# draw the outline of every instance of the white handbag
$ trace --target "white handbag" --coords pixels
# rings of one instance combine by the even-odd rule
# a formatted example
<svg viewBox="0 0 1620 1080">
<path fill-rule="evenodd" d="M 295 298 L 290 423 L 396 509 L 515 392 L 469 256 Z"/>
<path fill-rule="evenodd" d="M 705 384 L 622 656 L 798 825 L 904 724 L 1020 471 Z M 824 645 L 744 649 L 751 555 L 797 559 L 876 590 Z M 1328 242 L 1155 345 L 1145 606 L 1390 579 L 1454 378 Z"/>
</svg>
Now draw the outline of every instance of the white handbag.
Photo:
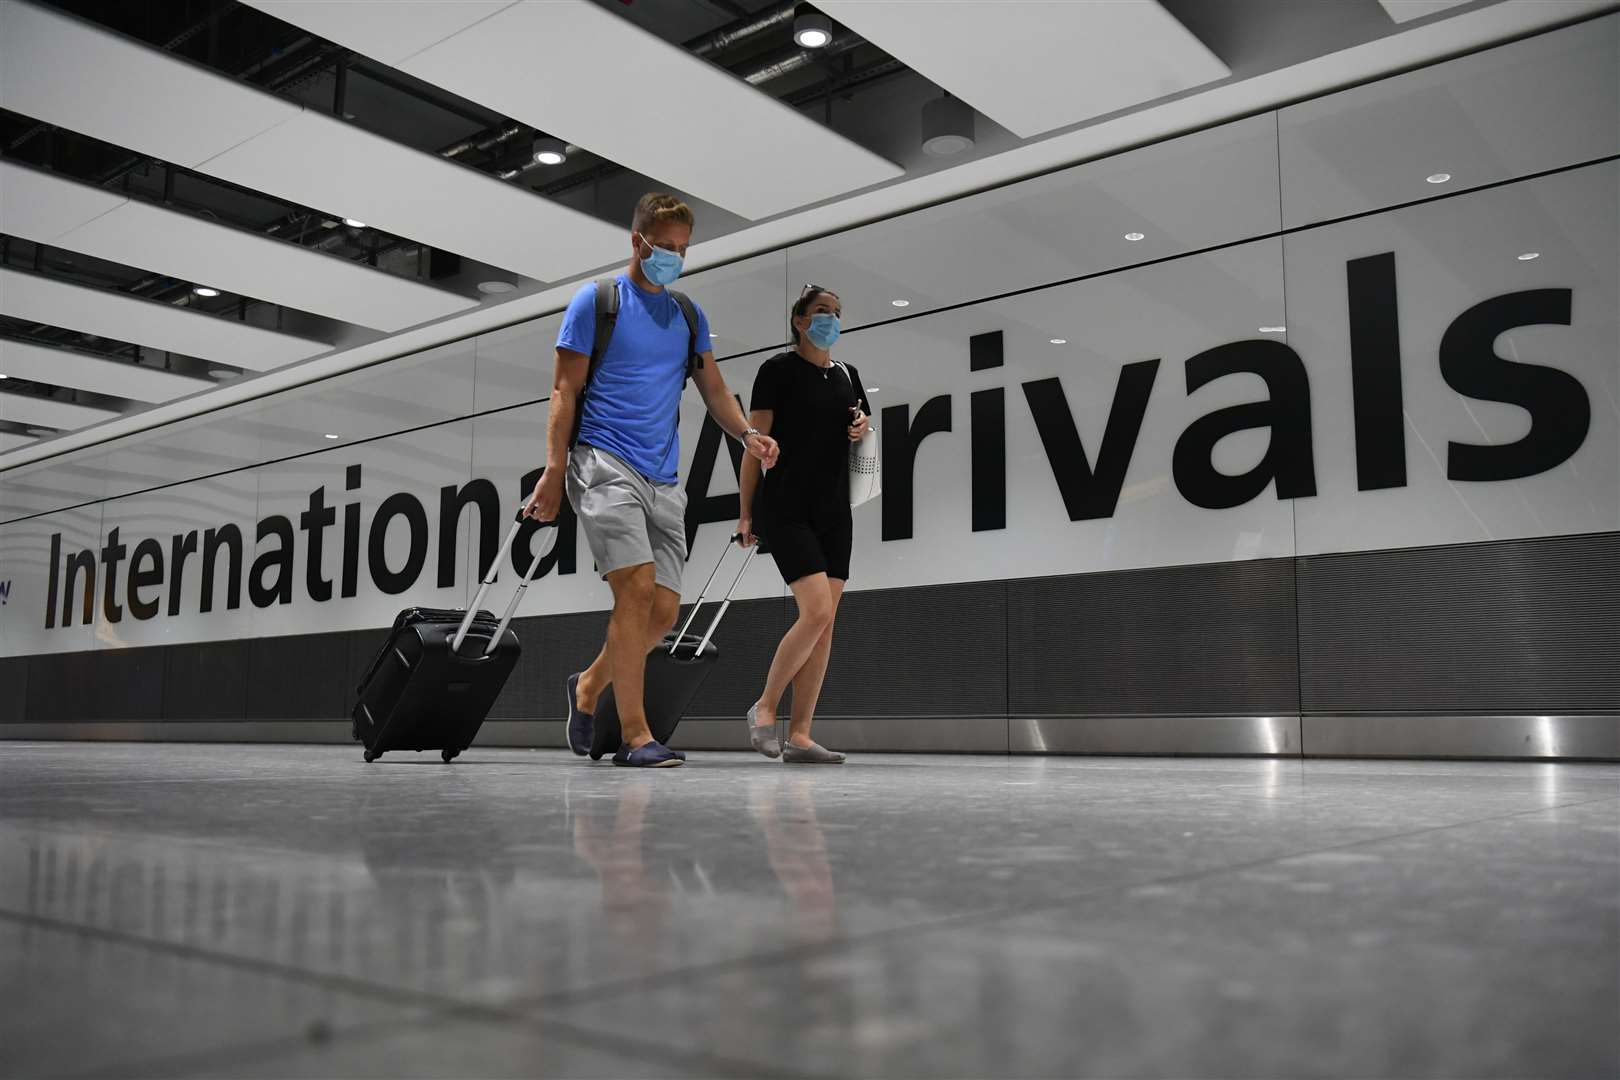
<svg viewBox="0 0 1620 1080">
<path fill-rule="evenodd" d="M 860 506 L 879 496 L 882 490 L 881 465 L 876 427 L 869 426 L 861 441 L 851 444 L 849 455 L 849 503 L 852 508 Z M 859 403 L 859 395 L 848 369 L 843 364 L 838 364 L 851 386 L 855 401 Z"/>
</svg>

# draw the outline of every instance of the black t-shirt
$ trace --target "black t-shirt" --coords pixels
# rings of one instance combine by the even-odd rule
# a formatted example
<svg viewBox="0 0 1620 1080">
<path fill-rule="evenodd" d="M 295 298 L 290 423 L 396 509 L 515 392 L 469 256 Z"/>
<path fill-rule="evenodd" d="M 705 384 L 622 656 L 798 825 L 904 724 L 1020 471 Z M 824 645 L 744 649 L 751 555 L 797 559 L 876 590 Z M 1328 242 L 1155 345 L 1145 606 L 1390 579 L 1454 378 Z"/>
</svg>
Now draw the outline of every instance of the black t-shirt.
<svg viewBox="0 0 1620 1080">
<path fill-rule="evenodd" d="M 849 515 L 848 461 L 851 444 L 846 430 L 853 418 L 849 406 L 858 403 L 865 414 L 871 412 L 857 368 L 838 362 L 825 370 L 791 350 L 766 360 L 758 370 L 752 392 L 752 410 L 769 410 L 774 414 L 770 434 L 781 447 L 777 465 L 766 474 L 755 502 L 755 519 L 814 523 L 833 522 Z"/>
</svg>

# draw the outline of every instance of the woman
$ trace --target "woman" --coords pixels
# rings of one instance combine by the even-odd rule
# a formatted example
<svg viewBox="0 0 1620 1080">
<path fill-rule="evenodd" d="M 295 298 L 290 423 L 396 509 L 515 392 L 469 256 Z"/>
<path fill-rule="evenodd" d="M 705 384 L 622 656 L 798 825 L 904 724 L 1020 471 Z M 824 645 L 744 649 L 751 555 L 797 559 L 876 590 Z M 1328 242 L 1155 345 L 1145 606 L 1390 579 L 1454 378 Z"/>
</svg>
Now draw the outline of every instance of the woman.
<svg viewBox="0 0 1620 1080">
<path fill-rule="evenodd" d="M 840 332 L 841 303 L 836 293 L 808 284 L 790 311 L 790 331 L 796 347 L 763 362 L 753 386 L 751 424 L 776 440 L 781 452 L 777 465 L 766 475 L 751 457 L 744 464 L 741 480 L 742 516 L 737 527 L 745 547 L 763 538 L 797 602 L 798 618 L 777 647 L 764 690 L 747 715 L 751 745 L 765 756 L 793 763 L 842 763 L 846 755 L 821 747 L 810 738 L 813 715 L 828 664 L 835 617 L 849 574 L 852 531 L 848 477 L 849 448 L 868 431 L 870 407 L 856 369 L 834 361 L 829 353 Z M 777 710 L 788 685 L 794 688 L 787 744 L 779 740 Z"/>
</svg>

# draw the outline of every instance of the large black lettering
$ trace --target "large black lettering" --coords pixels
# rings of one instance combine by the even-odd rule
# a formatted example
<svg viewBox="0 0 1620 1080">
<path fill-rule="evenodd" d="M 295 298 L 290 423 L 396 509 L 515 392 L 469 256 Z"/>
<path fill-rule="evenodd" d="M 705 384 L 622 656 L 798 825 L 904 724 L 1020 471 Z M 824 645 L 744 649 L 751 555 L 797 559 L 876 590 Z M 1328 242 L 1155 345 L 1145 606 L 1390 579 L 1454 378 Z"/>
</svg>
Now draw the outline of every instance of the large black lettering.
<svg viewBox="0 0 1620 1080">
<path fill-rule="evenodd" d="M 307 534 L 306 551 L 306 590 L 312 600 L 323 603 L 332 597 L 332 584 L 324 574 L 324 532 L 336 522 L 336 510 L 325 505 L 325 489 L 323 485 L 311 492 L 307 508 L 299 517 L 300 528 Z"/>
<path fill-rule="evenodd" d="M 882 443 L 884 492 L 882 500 L 882 539 L 886 541 L 912 538 L 914 525 L 914 464 L 918 447 L 928 435 L 952 431 L 952 409 L 950 395 L 939 395 L 929 400 L 918 410 L 915 420 L 911 418 L 909 405 L 888 406 L 883 411 Z"/>
<path fill-rule="evenodd" d="M 103 612 L 107 622 L 115 624 L 122 621 L 123 609 L 117 598 L 118 565 L 126 555 L 128 549 L 119 542 L 119 527 L 114 527 L 107 532 L 107 544 L 102 548 L 103 572 Z"/>
<path fill-rule="evenodd" d="M 406 591 L 415 584 L 425 564 L 428 546 L 428 523 L 425 509 L 415 497 L 407 493 L 396 493 L 383 501 L 371 523 L 368 539 L 368 562 L 372 580 L 383 593 L 393 595 Z M 387 564 L 386 542 L 388 529 L 395 516 L 405 518 L 409 533 L 409 549 L 404 566 L 396 573 Z"/>
<path fill-rule="evenodd" d="M 85 574 L 85 587 L 82 606 L 82 621 L 88 626 L 94 619 L 97 567 L 95 551 L 82 551 L 67 559 L 62 606 L 61 624 L 65 628 L 71 626 L 75 584 L 81 571 Z"/>
<path fill-rule="evenodd" d="M 47 630 L 54 628 L 56 623 L 56 600 L 58 592 L 59 567 L 61 559 L 61 533 L 54 533 L 51 538 L 50 547 L 50 566 L 48 580 L 45 626 Z"/>
<path fill-rule="evenodd" d="M 1402 371 L 1394 253 L 1384 253 L 1349 261 L 1346 272 L 1358 489 L 1363 491 L 1400 487 L 1407 483 Z"/>
<path fill-rule="evenodd" d="M 556 521 L 557 534 L 551 548 L 537 567 L 534 576 L 537 580 L 555 569 L 559 575 L 576 573 L 577 567 L 577 520 L 571 504 L 565 497 L 560 506 Z M 520 575 L 528 570 L 529 563 L 534 559 L 533 541 L 542 528 L 538 523 L 528 519 L 523 525 L 513 545 L 510 558 L 515 573 Z M 545 469 L 537 468 L 524 475 L 519 482 L 519 499 L 527 499 Z M 480 580 L 488 570 L 488 560 L 480 564 Z"/>
<path fill-rule="evenodd" d="M 1060 379 L 1052 378 L 1024 383 L 1023 390 L 1070 521 L 1110 518 L 1114 514 L 1150 399 L 1160 361 L 1155 359 L 1130 363 L 1121 368 L 1094 469 L 1090 464 Z"/>
<path fill-rule="evenodd" d="M 1208 509 L 1224 509 L 1242 505 L 1259 495 L 1274 480 L 1280 500 L 1316 494 L 1308 377 L 1299 356 L 1285 344 L 1271 341 L 1240 341 L 1212 348 L 1185 361 L 1188 394 L 1219 378 L 1236 373 L 1256 374 L 1266 381 L 1268 400 L 1223 408 L 1193 421 L 1177 442 L 1173 457 L 1173 475 L 1179 491 L 1190 503 Z M 1247 473 L 1231 477 L 1216 470 L 1212 460 L 1213 448 L 1222 438 L 1241 430 L 1270 427 L 1270 444 L 1262 460 Z"/>
<path fill-rule="evenodd" d="M 140 594 L 141 589 L 161 586 L 164 579 L 164 549 L 161 541 L 149 538 L 140 541 L 136 546 L 131 557 L 127 586 L 127 606 L 130 613 L 135 619 L 142 621 L 153 619 L 160 611 L 162 606 L 161 598 L 144 601 Z"/>
<path fill-rule="evenodd" d="M 1007 484 L 1006 479 L 1005 389 L 1000 387 L 972 392 L 970 399 L 971 451 L 971 498 L 972 528 L 974 532 L 1004 529 L 1006 525 Z"/>
<path fill-rule="evenodd" d="M 453 484 L 442 487 L 440 494 L 437 582 L 439 588 L 448 588 L 456 583 L 459 529 L 462 512 L 470 505 L 478 508 L 478 518 L 476 576 L 493 562 L 499 547 L 497 530 L 502 525 L 498 493 L 493 483 L 485 479 L 476 479 L 459 489 Z"/>
<path fill-rule="evenodd" d="M 708 492 L 721 443 L 726 443 L 735 476 L 740 484 L 743 449 L 740 444 L 726 437 L 711 415 L 705 415 L 686 484 L 687 503 L 685 522 L 688 552 L 701 525 L 716 522 L 736 522 L 741 514 L 740 497 L 738 493 L 710 496 Z M 738 405 L 743 406 L 739 396 Z"/>
<path fill-rule="evenodd" d="M 177 616 L 181 609 L 183 590 L 183 573 L 186 559 L 197 551 L 199 538 L 196 529 L 187 533 L 174 536 L 172 542 L 169 575 L 169 600 L 167 614 L 171 617 Z"/>
<path fill-rule="evenodd" d="M 206 530 L 203 539 L 203 563 L 200 611 L 206 613 L 212 611 L 215 593 L 216 564 L 219 551 L 222 547 L 228 548 L 230 555 L 230 572 L 227 582 L 227 610 L 234 610 L 240 607 L 243 552 L 243 539 L 239 528 L 232 523 L 219 528 Z"/>
<path fill-rule="evenodd" d="M 350 599 L 358 594 L 359 548 L 361 529 L 361 506 L 359 502 L 352 502 L 345 507 L 344 515 L 343 548 L 341 575 L 341 597 Z M 347 466 L 345 486 L 346 491 L 357 491 L 362 483 L 362 465 Z"/>
<path fill-rule="evenodd" d="M 1504 359 L 1495 353 L 1495 341 L 1500 334 L 1518 327 L 1543 324 L 1571 324 L 1571 289 L 1542 289 L 1513 293 L 1484 301 L 1460 315 L 1447 329 L 1440 345 L 1440 371 L 1448 386 L 1467 397 L 1519 406 L 1530 414 L 1531 428 L 1522 439 L 1503 445 L 1448 443 L 1447 478 L 1456 481 L 1497 481 L 1523 478 L 1548 471 L 1568 460 L 1580 449 L 1591 427 L 1590 398 L 1577 377 L 1563 370 Z"/>
<path fill-rule="evenodd" d="M 290 604 L 293 596 L 294 562 L 294 528 L 290 519 L 281 515 L 273 515 L 260 521 L 257 526 L 256 539 L 260 544 L 273 536 L 278 542 L 276 547 L 265 551 L 256 557 L 249 575 L 249 596 L 254 606 L 262 608 L 277 604 Z M 267 582 L 266 575 L 272 571 L 275 575 L 273 582 Z"/>
</svg>

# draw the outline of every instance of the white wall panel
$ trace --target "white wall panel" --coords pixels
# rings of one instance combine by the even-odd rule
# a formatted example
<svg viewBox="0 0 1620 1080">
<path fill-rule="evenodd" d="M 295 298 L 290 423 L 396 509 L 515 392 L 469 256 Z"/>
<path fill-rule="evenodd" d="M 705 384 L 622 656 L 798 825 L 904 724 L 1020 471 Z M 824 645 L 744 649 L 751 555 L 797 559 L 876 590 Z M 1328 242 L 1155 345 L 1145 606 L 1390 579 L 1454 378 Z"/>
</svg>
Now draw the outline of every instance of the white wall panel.
<svg viewBox="0 0 1620 1080">
<path fill-rule="evenodd" d="M 628 254 L 627 229 L 607 224 L 470 168 L 406 147 L 319 113 L 304 112 L 286 124 L 212 158 L 203 171 L 223 179 L 370 224 L 378 228 L 545 281 L 569 277 Z"/>
<path fill-rule="evenodd" d="M 34 169 L 20 166 L 8 161 L 0 161 L 0 232 L 42 243 L 53 243 L 58 237 L 127 203 L 128 197 L 85 184 L 80 184 Z"/>
<path fill-rule="evenodd" d="M 0 106 L 187 167 L 196 167 L 217 154 L 299 114 L 299 106 L 67 15 L 20 0 L 0 2 Z"/>
<path fill-rule="evenodd" d="M 105 337 L 263 371 L 331 350 L 328 344 L 290 335 L 152 300 L 0 268 L 0 313 Z"/>
<path fill-rule="evenodd" d="M 787 259 L 791 299 L 809 281 L 840 292 L 848 328 L 1027 287 L 1104 271 L 1273 232 L 1279 227 L 1274 117 L 1266 114 L 891 219 L 791 248 Z M 903 311 L 890 305 L 895 299 L 910 303 Z"/>
<path fill-rule="evenodd" d="M 747 218 L 757 219 L 899 177 L 903 170 L 698 57 L 585 0 L 530 0 L 511 5 L 396 63 L 402 70 Z M 451 24 L 440 5 L 374 3 L 359 5 L 303 5 L 281 16 L 369 55 L 375 49 L 398 55 Z M 679 123 L 648 123 L 649 92 L 657 96 L 655 108 L 680 117 Z M 627 78 L 603 79 L 608 71 L 634 74 Z M 280 15 L 279 4 L 258 5 Z"/>
<path fill-rule="evenodd" d="M 168 371 L 61 349 L 47 348 L 12 339 L 0 339 L 0 375 L 147 402 L 165 401 L 213 388 L 215 382 L 179 375 Z"/>
<path fill-rule="evenodd" d="M 1620 153 L 1620 13 L 1282 109 L 1278 114 L 1284 219 L 1288 227 L 1336 218 Z M 1427 180 L 1442 173 L 1451 177 L 1441 185 Z"/>
<path fill-rule="evenodd" d="M 250 5 L 293 25 L 310 29 L 326 39 L 345 44 L 386 65 L 398 67 L 402 61 L 511 5 L 515 0 L 375 0 L 335 3 L 330 0 L 249 0 Z"/>
<path fill-rule="evenodd" d="M 0 419 L 18 423 L 64 429 L 84 427 L 120 415 L 116 411 L 80 405 L 70 402 L 0 391 Z"/>
<path fill-rule="evenodd" d="M 65 627 L 60 620 L 67 594 L 65 572 L 59 573 L 56 595 L 52 603 L 50 584 L 52 540 L 57 537 L 62 554 L 99 549 L 99 527 L 103 509 L 100 503 L 0 527 L 0 579 L 12 583 L 6 605 L 0 607 L 0 649 L 7 655 L 85 651 L 94 647 L 94 622 L 81 619 L 86 579 L 80 572 L 72 604 L 72 622 Z M 194 620 L 182 630 L 196 636 L 215 636 L 212 625 L 206 631 Z M 101 580 L 97 571 L 95 604 L 99 609 Z M 46 625 L 48 611 L 51 617 L 51 627 Z M 228 637 L 230 629 L 221 627 Z"/>
<path fill-rule="evenodd" d="M 1224 78 L 1231 72 L 1212 52 L 1155 0 L 1059 2 L 1048 0 L 997 0 L 993 2 L 920 2 L 916 0 L 827 0 L 816 7 L 1024 139 Z"/>
<path fill-rule="evenodd" d="M 1311 361 L 1322 496 L 1296 504 L 1299 549 L 1303 555 L 1620 529 L 1620 209 L 1620 165 L 1610 163 L 1292 235 L 1287 240 L 1289 342 Z M 1466 396 L 1452 387 L 1440 368 L 1442 343 L 1459 316 L 1482 303 L 1532 290 L 1570 290 L 1570 323 L 1518 326 L 1457 361 L 1468 371 L 1496 367 L 1486 347 L 1505 361 L 1553 369 L 1580 380 L 1591 424 L 1577 452 L 1555 468 L 1516 479 L 1482 482 L 1451 479 L 1451 443 L 1505 446 L 1528 435 L 1531 415 L 1521 406 Z M 1369 450 L 1386 444 L 1404 454 L 1407 482 L 1397 487 L 1362 491 L 1358 472 L 1351 334 L 1358 308 L 1347 301 L 1348 262 L 1391 254 L 1405 431 L 1366 436 Z M 1525 371 L 1502 370 L 1522 401 L 1530 391 Z M 1364 326 L 1388 325 L 1391 316 L 1376 308 L 1359 314 Z M 1363 365 L 1375 364 L 1388 353 L 1374 341 L 1363 348 Z M 1544 417 L 1540 422 L 1556 429 L 1570 426 L 1568 418 Z M 1383 385 L 1365 374 L 1369 388 Z"/>
</svg>

